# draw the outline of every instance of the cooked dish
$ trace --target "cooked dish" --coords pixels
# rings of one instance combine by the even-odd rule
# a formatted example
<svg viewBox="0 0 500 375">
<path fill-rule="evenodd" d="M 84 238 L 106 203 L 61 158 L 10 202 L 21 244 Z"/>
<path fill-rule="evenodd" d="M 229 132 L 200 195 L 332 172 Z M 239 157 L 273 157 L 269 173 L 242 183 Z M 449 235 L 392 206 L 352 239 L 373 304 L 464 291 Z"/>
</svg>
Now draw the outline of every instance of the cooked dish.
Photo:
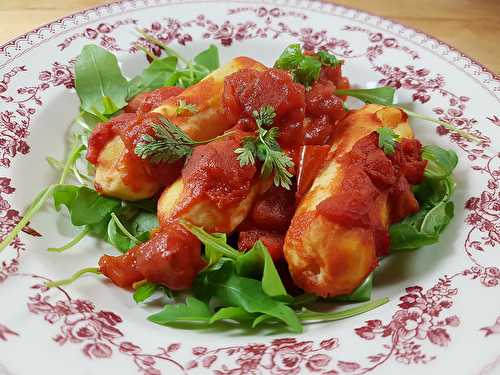
<svg viewBox="0 0 500 375">
<path fill-rule="evenodd" d="M 388 302 L 385 298 L 335 312 L 311 311 L 315 303 L 365 302 L 371 299 L 374 270 L 381 261 L 392 254 L 435 243 L 453 216 L 453 170 L 459 160 L 454 152 L 432 145 L 421 145 L 409 124 L 414 117 L 439 123 L 466 138 L 472 137 L 448 124 L 422 116 L 393 103 L 394 88 L 354 89 L 342 72 L 343 62 L 327 51 L 303 51 L 299 44 L 289 45 L 270 68 L 250 57 L 237 57 L 220 67 L 218 52 L 213 45 L 189 61 L 145 33 L 141 47 L 151 63 L 131 81 L 124 77 L 115 55 L 95 45 L 85 45 L 75 64 L 75 85 L 81 104 L 70 154 L 64 163 L 48 157 L 50 163 L 61 170 L 61 180 L 42 191 L 14 230 L 1 242 L 0 251 L 16 237 L 47 199 L 52 198 L 57 211 L 65 206 L 72 224 L 82 231 L 66 245 L 48 250 L 59 253 L 75 246 L 86 236 L 94 236 L 112 245 L 95 266 L 78 271 L 71 278 L 47 283 L 50 288 L 69 284 L 88 272 L 103 275 L 119 287 L 134 290 L 134 300 L 141 304 L 155 297 L 165 301 L 164 309 L 148 318 L 157 324 L 196 323 L 192 328 L 222 320 L 239 324 L 275 326 L 283 323 L 291 331 L 301 332 L 303 321 L 330 321 L 360 314 Z M 154 56 L 148 48 L 155 45 L 163 50 L 163 56 Z M 355 109 L 352 103 L 357 100 L 365 103 Z M 347 97 L 355 98 L 348 106 Z M 76 184 L 66 183 L 72 177 Z"/>
</svg>

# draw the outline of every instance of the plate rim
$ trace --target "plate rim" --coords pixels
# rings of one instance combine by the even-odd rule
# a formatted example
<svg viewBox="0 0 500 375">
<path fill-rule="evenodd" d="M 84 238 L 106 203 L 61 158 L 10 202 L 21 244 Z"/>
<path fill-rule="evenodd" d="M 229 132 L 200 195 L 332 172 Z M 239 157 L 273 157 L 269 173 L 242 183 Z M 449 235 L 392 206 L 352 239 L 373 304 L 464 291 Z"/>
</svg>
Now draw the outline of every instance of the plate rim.
<svg viewBox="0 0 500 375">
<path fill-rule="evenodd" d="M 426 36 L 430 40 L 436 41 L 441 46 L 445 46 L 449 52 L 455 52 L 461 57 L 467 59 L 472 63 L 481 69 L 482 72 L 490 75 L 492 79 L 500 83 L 500 74 L 498 74 L 475 58 L 441 39 L 420 29 L 378 14 L 354 6 L 338 4 L 338 3 L 325 0 L 300 0 L 306 3 L 320 3 L 324 5 L 341 8 L 354 11 L 362 15 L 368 15 L 389 22 L 393 25 L 397 25 L 402 27 L 407 30 Z M 20 42 L 29 41 L 29 37 L 33 35 L 37 35 L 41 37 L 43 42 L 46 38 L 41 36 L 40 32 L 47 30 L 52 32 L 51 28 L 56 25 L 72 19 L 75 20 L 77 16 L 85 16 L 90 12 L 110 9 L 115 6 L 120 6 L 122 9 L 124 4 L 138 4 L 141 0 L 117 0 L 109 3 L 92 7 L 88 7 L 55 19 L 32 29 L 10 39 L 0 45 L 0 54 L 5 54 L 8 47 L 16 47 Z M 246 2 L 251 3 L 266 2 L 262 0 L 230 0 L 237 2 Z M 17 54 L 0 65 L 0 69 L 12 61 L 21 54 Z M 166 0 L 171 4 L 180 4 L 191 3 L 187 1 Z M 292 0 L 281 0 L 284 6 L 292 6 Z M 146 7 L 151 0 L 142 0 Z M 271 0 L 270 3 L 278 3 L 278 0 Z M 157 4 L 161 3 L 157 0 L 153 0 Z M 74 26 L 82 26 L 79 23 Z M 495 95 L 499 101 L 499 96 Z M 443 55 L 443 52 L 438 55 Z"/>
</svg>

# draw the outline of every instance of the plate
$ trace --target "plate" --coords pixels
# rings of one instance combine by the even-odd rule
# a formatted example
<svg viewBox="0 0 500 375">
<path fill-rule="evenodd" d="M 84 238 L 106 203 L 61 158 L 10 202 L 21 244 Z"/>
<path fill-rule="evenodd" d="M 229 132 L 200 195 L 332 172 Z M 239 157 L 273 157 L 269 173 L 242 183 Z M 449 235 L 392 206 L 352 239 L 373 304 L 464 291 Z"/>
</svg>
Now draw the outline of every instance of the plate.
<svg viewBox="0 0 500 375">
<path fill-rule="evenodd" d="M 145 59 L 131 47 L 138 36 L 135 28 L 145 28 L 190 57 L 212 43 L 220 47 L 223 62 L 236 55 L 249 55 L 269 65 L 287 44 L 298 41 L 310 48 L 324 47 L 346 60 L 345 73 L 359 87 L 389 85 L 399 88 L 398 100 L 418 112 L 443 119 L 482 138 L 480 143 L 470 143 L 428 123 L 413 121 L 413 127 L 423 143 L 433 143 L 456 150 L 461 160 L 455 174 L 458 185 L 455 197 L 456 215 L 437 245 L 387 259 L 377 272 L 374 298 L 388 296 L 391 302 L 362 316 L 327 324 L 309 324 L 302 335 L 207 329 L 200 331 L 165 328 L 146 322 L 146 316 L 159 307 L 135 305 L 130 294 L 102 280 L 90 276 L 62 290 L 48 290 L 42 285 L 46 280 L 61 278 L 82 267 L 95 265 L 100 254 L 113 250 L 89 238 L 64 255 L 47 253 L 46 248 L 67 242 L 75 233 L 65 218 L 47 206 L 29 225 L 37 232 L 23 233 L 0 257 L 0 374 L 96 374 L 109 373 L 132 374 L 324 374 L 500 374 L 500 146 L 500 78 L 459 51 L 423 33 L 361 11 L 325 3 L 293 0 L 221 1 L 128 0 L 86 10 L 37 28 L 0 47 L 0 231 L 3 236 L 11 229 L 36 193 L 56 179 L 56 172 L 44 161 L 47 156 L 63 159 L 67 129 L 78 108 L 72 72 L 75 57 L 85 43 L 96 43 L 117 54 L 124 70 L 130 76 L 144 67 Z"/>
</svg>

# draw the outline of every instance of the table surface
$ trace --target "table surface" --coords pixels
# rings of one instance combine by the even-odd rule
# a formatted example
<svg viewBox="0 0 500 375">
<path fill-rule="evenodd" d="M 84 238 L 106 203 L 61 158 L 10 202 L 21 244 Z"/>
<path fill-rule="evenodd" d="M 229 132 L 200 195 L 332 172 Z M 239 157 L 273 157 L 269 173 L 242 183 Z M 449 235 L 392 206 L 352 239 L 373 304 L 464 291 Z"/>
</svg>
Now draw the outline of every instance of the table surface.
<svg viewBox="0 0 500 375">
<path fill-rule="evenodd" d="M 335 0 L 334 3 L 350 6 L 371 12 L 421 30 L 442 40 L 471 56 L 496 73 L 500 73 L 500 48 L 497 48 L 500 37 L 500 0 L 399 0 L 395 6 L 395 0 Z M 82 9 L 102 4 L 111 1 L 97 0 L 0 0 L 0 44 L 40 25 Z"/>
</svg>

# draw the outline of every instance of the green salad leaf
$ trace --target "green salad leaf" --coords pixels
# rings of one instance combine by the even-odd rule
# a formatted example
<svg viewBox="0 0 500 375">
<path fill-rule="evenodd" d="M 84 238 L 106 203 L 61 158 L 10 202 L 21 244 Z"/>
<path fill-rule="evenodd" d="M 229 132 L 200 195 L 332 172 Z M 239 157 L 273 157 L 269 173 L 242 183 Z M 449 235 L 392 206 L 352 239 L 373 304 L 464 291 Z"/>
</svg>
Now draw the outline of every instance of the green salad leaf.
<svg viewBox="0 0 500 375">
<path fill-rule="evenodd" d="M 240 307 L 222 307 L 210 318 L 209 323 L 211 324 L 217 321 L 224 320 L 232 320 L 243 323 L 251 321 L 256 318 L 257 314 L 251 314 L 246 311 Z"/>
<path fill-rule="evenodd" d="M 259 239 L 250 250 L 237 258 L 235 264 L 238 275 L 248 277 L 258 278 L 262 280 L 262 290 L 268 295 L 272 297 L 280 297 L 289 296 L 283 284 L 269 252 L 262 242 Z"/>
<path fill-rule="evenodd" d="M 458 157 L 456 153 L 452 150 L 446 150 L 439 147 L 435 145 L 428 145 L 422 148 L 422 158 L 427 161 L 427 165 L 425 171 L 425 176 L 431 178 L 444 178 L 450 175 L 458 164 Z"/>
<path fill-rule="evenodd" d="M 141 74 L 133 78 L 128 84 L 128 89 L 127 98 L 128 100 L 140 93 L 154 90 L 164 86 L 171 86 L 175 85 L 175 74 L 177 69 L 178 59 L 174 56 L 167 56 L 167 57 L 155 59 L 145 68 Z"/>
<path fill-rule="evenodd" d="M 337 59 L 335 56 L 323 50 L 314 55 L 305 55 L 302 51 L 300 44 L 291 44 L 285 48 L 285 49 L 276 61 L 273 67 L 289 71 L 292 75 L 295 81 L 304 85 L 306 88 L 311 86 L 313 82 L 319 78 L 320 72 L 322 65 L 326 65 L 335 67 L 342 63 L 342 61 Z"/>
<path fill-rule="evenodd" d="M 328 300 L 338 302 L 361 302 L 370 301 L 373 288 L 373 273 L 371 273 L 364 281 L 361 285 L 356 288 L 352 293 L 348 295 L 335 297 Z"/>
<path fill-rule="evenodd" d="M 193 286 L 193 290 L 196 296 L 204 300 L 208 300 L 214 297 L 227 306 L 240 307 L 249 313 L 263 313 L 272 316 L 286 324 L 292 332 L 302 332 L 302 326 L 294 311 L 284 303 L 275 300 L 265 293 L 262 287 L 262 283 L 257 280 L 245 277 L 238 276 L 235 272 L 234 266 L 232 262 L 226 262 L 220 269 L 201 273 L 194 282 Z"/>
<path fill-rule="evenodd" d="M 75 85 L 76 91 L 80 99 L 82 109 L 100 118 L 104 116 L 111 115 L 127 105 L 128 82 L 122 73 L 116 57 L 111 53 L 96 45 L 90 44 L 84 46 L 76 61 L 75 68 Z"/>
<path fill-rule="evenodd" d="M 211 311 L 208 304 L 194 297 L 188 296 L 184 304 L 179 303 L 175 304 L 168 304 L 159 312 L 148 317 L 148 320 L 155 323 L 163 325 L 176 322 L 197 322 L 208 323 L 212 315 Z"/>
<path fill-rule="evenodd" d="M 385 86 L 387 87 L 379 87 L 371 89 L 339 89 L 335 91 L 335 95 L 342 96 L 350 96 L 358 99 L 368 104 L 378 104 L 386 106 L 390 106 L 393 105 L 395 90 L 393 87 Z"/>
<path fill-rule="evenodd" d="M 139 304 L 140 303 L 144 302 L 152 296 L 159 287 L 159 285 L 155 283 L 151 282 L 142 282 L 135 290 L 133 296 L 134 301 Z"/>
<path fill-rule="evenodd" d="M 425 146 L 421 157 L 428 161 L 423 182 L 413 188 L 413 192 L 420 205 L 420 211 L 390 226 L 391 251 L 410 250 L 438 242 L 439 237 L 454 216 L 454 205 L 451 198 L 455 185 L 451 174 L 457 163 L 457 156 L 453 151 L 441 149 L 437 146 Z"/>
</svg>

